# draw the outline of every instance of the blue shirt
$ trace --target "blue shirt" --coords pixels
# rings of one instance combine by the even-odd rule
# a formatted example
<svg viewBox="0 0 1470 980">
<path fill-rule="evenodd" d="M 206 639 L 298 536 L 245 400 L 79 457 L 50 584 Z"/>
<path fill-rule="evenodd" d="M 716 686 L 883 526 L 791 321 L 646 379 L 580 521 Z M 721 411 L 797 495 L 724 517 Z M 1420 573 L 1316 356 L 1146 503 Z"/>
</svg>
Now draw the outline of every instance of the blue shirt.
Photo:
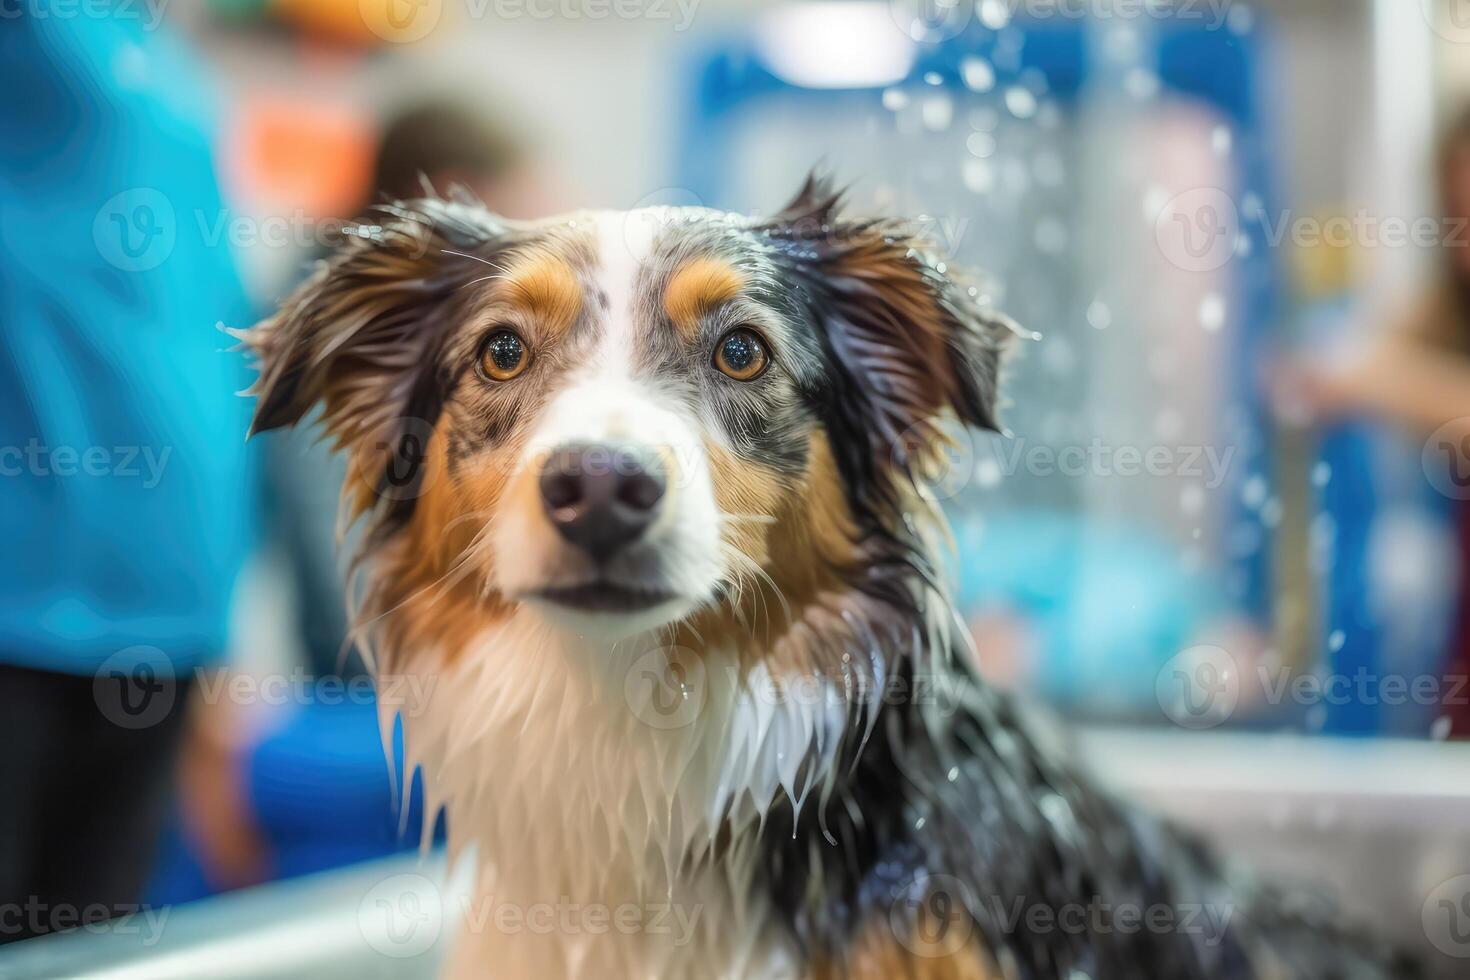
<svg viewBox="0 0 1470 980">
<path fill-rule="evenodd" d="M 244 439 L 250 403 L 236 394 L 250 382 L 244 359 L 216 325 L 249 323 L 250 315 L 225 242 L 207 235 L 225 213 L 215 178 L 209 134 L 210 106 L 187 53 L 161 30 L 145 31 L 144 4 L 135 18 L 86 16 L 74 5 L 44 6 L 0 24 L 0 61 L 10 92 L 0 103 L 0 662 L 78 673 L 92 672 L 113 653 L 134 645 L 156 646 L 181 670 L 224 652 L 230 595 L 250 537 L 252 498 Z"/>
</svg>

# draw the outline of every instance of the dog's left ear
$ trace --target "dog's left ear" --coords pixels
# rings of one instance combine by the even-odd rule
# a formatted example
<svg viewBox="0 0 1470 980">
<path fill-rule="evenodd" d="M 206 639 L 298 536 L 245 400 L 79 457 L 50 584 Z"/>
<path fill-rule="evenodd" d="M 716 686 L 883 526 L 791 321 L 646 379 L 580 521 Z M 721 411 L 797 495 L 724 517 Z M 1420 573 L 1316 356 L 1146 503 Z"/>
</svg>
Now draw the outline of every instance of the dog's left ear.
<svg viewBox="0 0 1470 980">
<path fill-rule="evenodd" d="M 932 251 L 932 247 L 894 221 L 848 221 L 840 217 L 841 195 L 825 177 L 810 176 L 795 199 L 759 228 L 774 245 L 773 252 L 795 284 L 835 364 L 837 410 L 830 421 L 846 445 L 867 445 L 873 453 L 862 468 L 879 467 L 890 460 L 911 473 L 940 436 L 934 422 L 949 413 L 968 426 L 997 429 L 998 378 L 1006 343 L 1020 331 L 1007 317 L 981 307 L 976 289 Z"/>
<path fill-rule="evenodd" d="M 381 222 L 344 228 L 345 242 L 260 325 L 234 333 L 258 359 L 259 378 L 249 393 L 257 398 L 252 434 L 298 423 L 320 403 L 325 433 L 353 458 L 359 480 L 353 487 L 359 512 L 381 498 L 407 512 L 422 474 L 427 441 L 455 378 L 446 376 L 441 350 L 462 312 L 463 284 L 495 269 L 482 267 L 507 234 L 500 220 L 470 200 L 423 198 L 383 206 Z"/>
</svg>

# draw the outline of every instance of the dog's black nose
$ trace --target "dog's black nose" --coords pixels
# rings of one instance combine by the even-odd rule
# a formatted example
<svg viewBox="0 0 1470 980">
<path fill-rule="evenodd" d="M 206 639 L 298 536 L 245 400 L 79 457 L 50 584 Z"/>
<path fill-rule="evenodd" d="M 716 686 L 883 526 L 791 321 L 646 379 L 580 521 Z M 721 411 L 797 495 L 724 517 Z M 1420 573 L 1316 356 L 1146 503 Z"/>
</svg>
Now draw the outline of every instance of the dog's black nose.
<svg viewBox="0 0 1470 980">
<path fill-rule="evenodd" d="M 662 465 L 655 454 L 637 449 L 596 444 L 579 444 L 559 448 L 546 463 L 540 477 L 540 490 L 549 519 L 565 539 L 587 552 L 594 559 L 601 562 L 642 535 L 655 518 L 666 488 L 666 479 Z"/>
</svg>

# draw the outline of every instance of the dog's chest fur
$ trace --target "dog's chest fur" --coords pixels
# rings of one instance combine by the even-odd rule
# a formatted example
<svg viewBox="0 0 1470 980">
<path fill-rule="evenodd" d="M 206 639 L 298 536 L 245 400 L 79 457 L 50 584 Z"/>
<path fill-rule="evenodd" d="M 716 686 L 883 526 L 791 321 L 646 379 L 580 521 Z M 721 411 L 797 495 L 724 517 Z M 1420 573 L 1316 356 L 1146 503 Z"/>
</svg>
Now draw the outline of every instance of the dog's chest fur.
<svg viewBox="0 0 1470 980">
<path fill-rule="evenodd" d="M 771 801 L 782 794 L 801 804 L 811 794 L 810 779 L 829 768 L 844 715 L 837 698 L 808 690 L 802 698 L 776 698 L 760 676 L 737 676 L 734 657 L 682 651 L 672 657 L 655 639 L 628 640 L 610 649 L 538 628 L 526 616 L 487 631 L 441 670 L 426 703 L 404 717 L 408 764 L 424 766 L 428 803 L 446 807 L 452 850 L 472 849 L 482 872 L 450 968 L 453 977 L 797 977 L 786 931 L 777 927 L 762 889 L 753 886 L 760 860 L 758 830 Z"/>
</svg>

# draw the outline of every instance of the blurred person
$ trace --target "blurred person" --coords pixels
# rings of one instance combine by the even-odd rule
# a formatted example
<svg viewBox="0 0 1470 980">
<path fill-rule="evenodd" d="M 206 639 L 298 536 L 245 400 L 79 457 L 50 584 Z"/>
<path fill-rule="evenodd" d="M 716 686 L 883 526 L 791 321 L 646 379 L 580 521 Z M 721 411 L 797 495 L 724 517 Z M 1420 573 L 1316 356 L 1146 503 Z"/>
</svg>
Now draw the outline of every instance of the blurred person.
<svg viewBox="0 0 1470 980">
<path fill-rule="evenodd" d="M 69 14 L 41 0 L 16 10 L 0 31 L 0 59 L 14 95 L 0 103 L 0 476 L 6 503 L 0 514 L 0 771 L 0 943 L 131 911 L 139 902 L 168 804 L 194 669 L 225 654 L 231 590 L 250 536 L 244 402 L 230 395 L 248 381 L 216 324 L 249 316 L 227 249 L 205 245 L 194 218 L 223 213 L 211 155 L 211 109 L 196 66 L 168 33 L 118 8 L 108 16 Z"/>
<path fill-rule="evenodd" d="M 375 158 L 373 182 L 369 198 L 363 202 L 361 212 L 382 201 L 421 195 L 425 180 L 442 194 L 455 184 L 465 187 L 495 212 L 510 217 L 538 217 L 558 208 L 554 192 L 537 179 L 541 169 L 531 166 L 528 153 L 511 125 L 498 121 L 491 112 L 448 97 L 433 96 L 416 100 L 393 113 L 384 123 L 380 146 Z"/>
<path fill-rule="evenodd" d="M 1436 161 L 1443 218 L 1437 282 L 1367 346 L 1337 357 L 1293 358 L 1272 375 L 1277 406 L 1290 418 L 1325 421 L 1356 416 L 1378 417 L 1405 428 L 1422 438 L 1435 432 L 1436 448 L 1457 487 L 1470 484 L 1470 340 L 1470 108 L 1466 108 L 1446 129 Z M 1470 691 L 1461 690 L 1464 678 L 1470 677 L 1470 504 L 1461 499 L 1455 511 L 1459 560 L 1458 615 L 1446 668 L 1446 710 L 1454 737 L 1470 737 Z"/>
<path fill-rule="evenodd" d="M 198 736 L 188 741 L 183 770 L 183 815 L 186 837 L 208 890 L 224 890 L 359 859 L 400 845 L 389 782 L 385 776 L 375 713 L 353 704 L 305 704 L 296 711 L 270 713 L 227 703 L 197 704 Z M 347 637 L 346 604 L 338 562 L 337 507 L 345 465 L 323 441 L 319 428 L 273 434 L 265 441 L 262 474 L 265 534 L 288 583 L 287 647 L 298 652 L 306 677 L 366 681 L 364 667 Z M 514 128 L 499 123 L 491 113 L 443 96 L 416 99 L 383 119 L 371 184 L 349 217 L 374 222 L 378 203 L 421 195 L 426 183 L 441 193 L 459 185 L 502 213 L 550 206 L 550 192 L 540 181 Z M 342 733 L 361 730 L 361 753 L 353 753 Z M 270 759 L 289 758 L 291 771 L 275 771 Z M 332 753 L 301 766 L 301 758 L 319 750 Z M 171 898 L 197 897 L 198 891 L 178 891 Z M 292 829 L 289 840 L 278 829 L 285 823 Z M 270 669 L 293 669 L 277 662 Z"/>
</svg>

